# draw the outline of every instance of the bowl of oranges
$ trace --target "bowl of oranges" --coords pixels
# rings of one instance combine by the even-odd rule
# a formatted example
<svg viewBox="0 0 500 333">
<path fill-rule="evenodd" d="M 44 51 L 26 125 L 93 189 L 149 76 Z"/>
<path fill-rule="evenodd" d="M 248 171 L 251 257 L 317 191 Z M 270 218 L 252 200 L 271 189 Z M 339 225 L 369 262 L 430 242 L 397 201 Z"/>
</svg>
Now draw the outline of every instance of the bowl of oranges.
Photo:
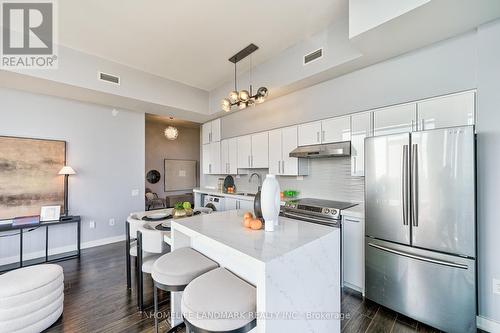
<svg viewBox="0 0 500 333">
<path fill-rule="evenodd" d="M 254 215 L 250 212 L 246 212 L 243 216 L 243 224 L 245 228 L 248 228 L 254 230 L 258 230 L 262 229 L 263 225 L 263 222 L 259 219 L 254 217 Z"/>
</svg>

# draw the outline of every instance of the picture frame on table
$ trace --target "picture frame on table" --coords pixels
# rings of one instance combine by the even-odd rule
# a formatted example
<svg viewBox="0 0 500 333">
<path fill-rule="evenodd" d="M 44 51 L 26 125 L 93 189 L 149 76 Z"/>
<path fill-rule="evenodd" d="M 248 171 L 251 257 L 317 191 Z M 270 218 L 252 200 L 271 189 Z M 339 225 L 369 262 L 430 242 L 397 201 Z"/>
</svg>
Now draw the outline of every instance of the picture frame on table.
<svg viewBox="0 0 500 333">
<path fill-rule="evenodd" d="M 60 221 L 61 207 L 60 205 L 56 205 L 54 206 L 43 206 L 41 207 L 40 218 L 40 222 L 55 221 Z"/>
</svg>

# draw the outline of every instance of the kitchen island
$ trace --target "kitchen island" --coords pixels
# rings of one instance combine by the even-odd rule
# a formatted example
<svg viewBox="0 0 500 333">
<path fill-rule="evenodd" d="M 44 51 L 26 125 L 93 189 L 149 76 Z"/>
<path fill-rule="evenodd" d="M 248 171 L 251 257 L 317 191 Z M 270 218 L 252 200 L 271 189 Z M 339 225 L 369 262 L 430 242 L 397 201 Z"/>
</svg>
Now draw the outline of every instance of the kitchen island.
<svg viewBox="0 0 500 333">
<path fill-rule="evenodd" d="M 192 247 L 255 286 L 257 291 L 257 327 L 251 332 L 311 332 L 320 333 L 340 332 L 340 229 L 281 217 L 274 232 L 266 232 L 262 230 L 251 230 L 243 227 L 241 214 L 237 211 L 233 210 L 172 221 L 171 245 L 173 250 L 184 247 Z M 171 317 L 174 324 L 181 322 L 180 301 L 182 292 L 173 292 L 172 297 Z"/>
</svg>

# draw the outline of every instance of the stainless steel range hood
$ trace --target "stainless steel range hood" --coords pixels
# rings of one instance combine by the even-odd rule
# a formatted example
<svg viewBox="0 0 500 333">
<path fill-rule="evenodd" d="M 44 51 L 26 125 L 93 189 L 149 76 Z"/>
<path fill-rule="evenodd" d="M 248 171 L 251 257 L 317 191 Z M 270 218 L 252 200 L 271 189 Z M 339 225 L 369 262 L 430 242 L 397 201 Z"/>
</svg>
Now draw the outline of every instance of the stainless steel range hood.
<svg viewBox="0 0 500 333">
<path fill-rule="evenodd" d="M 306 146 L 302 146 L 295 149 L 289 154 L 290 157 L 307 158 L 317 158 L 340 157 L 351 156 L 351 141 L 346 141 L 344 142 L 339 142 L 326 144 L 322 144 Z"/>
</svg>

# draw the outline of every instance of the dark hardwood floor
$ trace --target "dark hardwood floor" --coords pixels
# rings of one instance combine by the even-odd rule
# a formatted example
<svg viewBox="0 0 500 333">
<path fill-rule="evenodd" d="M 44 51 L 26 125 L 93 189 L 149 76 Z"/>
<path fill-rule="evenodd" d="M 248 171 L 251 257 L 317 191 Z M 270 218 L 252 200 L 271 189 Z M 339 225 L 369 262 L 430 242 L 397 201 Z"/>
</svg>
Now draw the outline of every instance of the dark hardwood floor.
<svg viewBox="0 0 500 333">
<path fill-rule="evenodd" d="M 153 332 L 154 323 L 151 306 L 143 313 L 137 312 L 135 288 L 131 291 L 127 291 L 126 286 L 125 259 L 125 243 L 116 243 L 109 245 L 83 250 L 81 258 L 64 261 L 57 263 L 64 268 L 65 282 L 65 299 L 63 316 L 51 327 L 45 332 L 69 332 L 73 333 L 102 332 Z M 440 332 L 432 328 L 364 299 L 356 292 L 346 289 L 342 296 L 342 311 L 345 315 L 342 325 L 342 332 L 360 332 L 375 333 Z M 145 277 L 145 305 L 152 305 L 152 284 L 150 278 Z M 165 314 L 169 313 L 168 293 L 160 293 L 160 297 L 165 303 L 160 309 Z M 166 332 L 169 327 L 167 321 L 162 321 L 161 332 Z"/>
</svg>

